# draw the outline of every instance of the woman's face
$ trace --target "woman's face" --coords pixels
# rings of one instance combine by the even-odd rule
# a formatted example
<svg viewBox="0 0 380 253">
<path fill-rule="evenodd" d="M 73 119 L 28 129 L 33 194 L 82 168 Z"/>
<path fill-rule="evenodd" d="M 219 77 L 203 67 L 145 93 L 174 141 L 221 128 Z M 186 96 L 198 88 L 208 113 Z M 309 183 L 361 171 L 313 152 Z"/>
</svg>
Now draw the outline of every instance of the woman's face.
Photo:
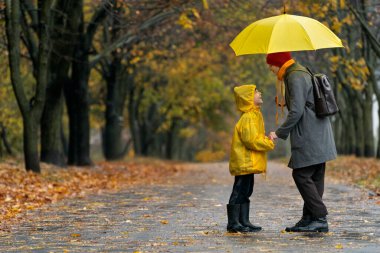
<svg viewBox="0 0 380 253">
<path fill-rule="evenodd" d="M 276 66 L 272 65 L 267 64 L 269 65 L 268 66 L 271 72 L 275 74 L 276 76 L 280 68 Z"/>
<path fill-rule="evenodd" d="M 259 106 L 263 104 L 262 95 L 260 91 L 256 89 L 255 91 L 254 98 L 254 104 L 257 106 Z"/>
</svg>

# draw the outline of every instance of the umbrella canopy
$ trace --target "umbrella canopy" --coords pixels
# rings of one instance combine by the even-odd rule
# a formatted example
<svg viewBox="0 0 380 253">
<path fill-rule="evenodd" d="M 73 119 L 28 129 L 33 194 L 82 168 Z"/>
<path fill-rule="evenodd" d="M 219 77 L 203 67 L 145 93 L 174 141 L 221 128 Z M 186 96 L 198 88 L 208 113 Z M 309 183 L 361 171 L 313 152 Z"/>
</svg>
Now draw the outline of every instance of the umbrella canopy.
<svg viewBox="0 0 380 253">
<path fill-rule="evenodd" d="M 325 48 L 343 47 L 341 40 L 328 28 L 317 20 L 311 18 L 300 16 L 285 14 L 259 20 L 251 24 L 238 34 L 230 45 L 237 56 L 248 54 L 267 54 L 277 52 L 313 50 Z"/>
</svg>

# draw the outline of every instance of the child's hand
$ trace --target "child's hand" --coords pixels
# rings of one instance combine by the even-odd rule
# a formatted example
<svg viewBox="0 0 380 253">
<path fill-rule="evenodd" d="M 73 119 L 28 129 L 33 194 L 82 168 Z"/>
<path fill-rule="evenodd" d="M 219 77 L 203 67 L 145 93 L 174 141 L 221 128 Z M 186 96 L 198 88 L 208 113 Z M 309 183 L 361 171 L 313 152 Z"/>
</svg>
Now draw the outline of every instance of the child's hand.
<svg viewBox="0 0 380 253">
<path fill-rule="evenodd" d="M 277 139 L 278 138 L 275 132 L 270 132 L 268 136 L 268 138 L 269 138 L 273 141 Z"/>
</svg>

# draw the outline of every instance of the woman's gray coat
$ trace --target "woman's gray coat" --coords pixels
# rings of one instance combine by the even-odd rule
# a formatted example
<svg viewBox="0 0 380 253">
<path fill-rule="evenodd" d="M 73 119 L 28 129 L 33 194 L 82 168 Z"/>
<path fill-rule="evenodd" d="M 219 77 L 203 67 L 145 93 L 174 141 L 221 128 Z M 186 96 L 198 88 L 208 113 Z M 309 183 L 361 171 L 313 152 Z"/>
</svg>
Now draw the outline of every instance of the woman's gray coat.
<svg viewBox="0 0 380 253">
<path fill-rule="evenodd" d="M 288 166 L 294 169 L 300 168 L 322 163 L 336 158 L 337 154 L 331 124 L 328 117 L 322 118 L 317 118 L 313 109 L 314 101 L 311 76 L 306 69 L 298 63 L 293 63 L 286 71 L 284 76 L 286 105 L 289 112 L 285 121 L 275 132 L 278 137 L 286 140 L 290 133 L 291 151 L 291 157 Z"/>
</svg>

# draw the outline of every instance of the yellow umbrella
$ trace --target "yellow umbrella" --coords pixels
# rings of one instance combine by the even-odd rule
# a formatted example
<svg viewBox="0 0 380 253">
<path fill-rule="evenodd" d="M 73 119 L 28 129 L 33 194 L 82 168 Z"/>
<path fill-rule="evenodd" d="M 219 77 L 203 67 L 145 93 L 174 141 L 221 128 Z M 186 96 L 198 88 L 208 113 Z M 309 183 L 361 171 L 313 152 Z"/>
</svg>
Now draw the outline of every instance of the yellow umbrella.
<svg viewBox="0 0 380 253">
<path fill-rule="evenodd" d="M 326 48 L 343 47 L 341 40 L 328 28 L 317 20 L 311 18 L 300 16 L 285 14 L 259 20 L 251 24 L 238 34 L 230 45 L 237 56 L 248 54 L 265 54 L 277 52 L 312 50 Z"/>
</svg>

